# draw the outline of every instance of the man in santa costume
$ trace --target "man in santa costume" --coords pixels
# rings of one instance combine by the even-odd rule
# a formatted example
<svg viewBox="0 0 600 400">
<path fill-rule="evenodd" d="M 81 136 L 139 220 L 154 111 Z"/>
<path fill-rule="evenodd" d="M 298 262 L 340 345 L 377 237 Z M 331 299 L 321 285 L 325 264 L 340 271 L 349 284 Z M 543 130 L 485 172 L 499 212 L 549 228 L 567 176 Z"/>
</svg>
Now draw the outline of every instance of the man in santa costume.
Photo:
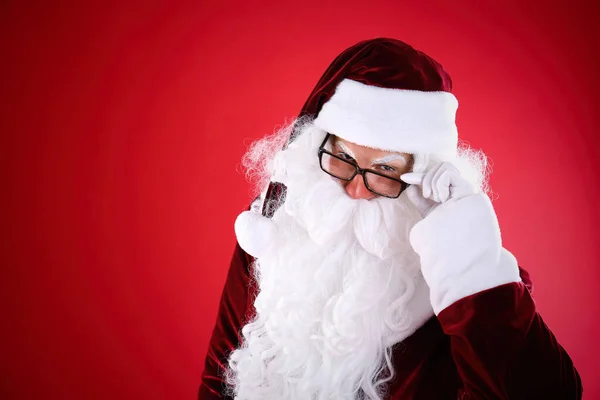
<svg viewBox="0 0 600 400">
<path fill-rule="evenodd" d="M 582 384 L 573 363 L 535 309 L 530 278 L 511 253 L 502 246 L 498 221 L 486 190 L 486 166 L 484 154 L 459 146 L 455 118 L 458 102 L 451 92 L 451 78 L 437 61 L 397 39 L 375 39 L 358 43 L 337 56 L 315 87 L 295 122 L 253 145 L 243 160 L 250 176 L 258 179 L 260 195 L 250 208 L 237 218 L 235 228 L 238 243 L 231 263 L 205 365 L 199 399 L 281 400 L 288 399 L 581 399 Z"/>
</svg>

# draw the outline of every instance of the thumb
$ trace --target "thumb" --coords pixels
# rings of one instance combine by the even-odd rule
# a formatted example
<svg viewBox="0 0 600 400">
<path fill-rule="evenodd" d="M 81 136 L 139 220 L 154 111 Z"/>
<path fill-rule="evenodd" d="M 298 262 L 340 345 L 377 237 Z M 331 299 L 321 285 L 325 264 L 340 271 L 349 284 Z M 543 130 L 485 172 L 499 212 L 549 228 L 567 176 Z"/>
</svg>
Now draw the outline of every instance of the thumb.
<svg viewBox="0 0 600 400">
<path fill-rule="evenodd" d="M 437 203 L 435 201 L 425 198 L 422 193 L 422 189 L 415 185 L 410 185 L 404 192 L 409 200 L 418 210 L 422 217 L 425 217 L 432 209 Z"/>
</svg>

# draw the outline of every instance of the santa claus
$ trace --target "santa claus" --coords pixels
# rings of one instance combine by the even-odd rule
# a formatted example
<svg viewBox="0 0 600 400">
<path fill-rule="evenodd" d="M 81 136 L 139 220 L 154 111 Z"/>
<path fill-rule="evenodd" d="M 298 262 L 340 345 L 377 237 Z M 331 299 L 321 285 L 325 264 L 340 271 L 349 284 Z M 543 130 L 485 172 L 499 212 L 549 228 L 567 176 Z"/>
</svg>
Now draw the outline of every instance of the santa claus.
<svg viewBox="0 0 600 400">
<path fill-rule="evenodd" d="M 536 311 L 530 279 L 511 253 L 503 248 L 497 218 L 486 192 L 486 156 L 459 145 L 455 117 L 458 104 L 451 91 L 451 79 L 438 62 L 399 40 L 377 39 L 358 43 L 340 54 L 327 70 L 304 105 L 297 121 L 253 145 L 243 159 L 249 175 L 256 179 L 260 194 L 249 211 L 243 212 L 234 223 L 238 244 L 233 256 L 207 358 L 200 391 L 199 399 L 281 400 L 286 399 L 581 399 L 581 380 L 570 359 Z"/>
</svg>

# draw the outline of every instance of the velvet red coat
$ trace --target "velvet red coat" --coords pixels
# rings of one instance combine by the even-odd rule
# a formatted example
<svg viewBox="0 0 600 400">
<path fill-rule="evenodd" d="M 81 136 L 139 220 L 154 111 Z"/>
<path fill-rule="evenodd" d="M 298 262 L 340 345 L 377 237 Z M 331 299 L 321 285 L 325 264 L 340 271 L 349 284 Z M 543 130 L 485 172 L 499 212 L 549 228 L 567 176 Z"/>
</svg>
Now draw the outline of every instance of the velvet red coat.
<svg viewBox="0 0 600 400">
<path fill-rule="evenodd" d="M 397 377 L 389 386 L 389 399 L 525 399 L 582 399 L 582 383 L 572 361 L 537 312 L 531 293 L 532 287 L 527 271 L 520 269 L 522 282 L 507 284 L 483 291 L 457 301 L 429 320 L 412 335 L 393 348 L 393 363 Z M 222 374 L 227 364 L 227 357 L 240 343 L 240 331 L 253 313 L 253 302 L 256 290 L 249 270 L 252 258 L 237 245 L 234 253 L 221 299 L 217 320 L 210 343 L 199 393 L 199 400 L 232 399 L 223 395 L 225 386 Z"/>
</svg>

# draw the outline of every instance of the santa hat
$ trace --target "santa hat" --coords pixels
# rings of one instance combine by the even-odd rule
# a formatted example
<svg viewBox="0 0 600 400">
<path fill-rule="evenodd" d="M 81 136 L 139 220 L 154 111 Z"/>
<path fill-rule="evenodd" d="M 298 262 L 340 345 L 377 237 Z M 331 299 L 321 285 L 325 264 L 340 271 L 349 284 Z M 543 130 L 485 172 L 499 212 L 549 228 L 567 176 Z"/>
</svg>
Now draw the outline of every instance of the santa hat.
<svg viewBox="0 0 600 400">
<path fill-rule="evenodd" d="M 330 133 L 357 144 L 374 148 L 401 152 L 453 156 L 456 152 L 458 138 L 455 117 L 458 103 L 451 91 L 452 87 L 451 78 L 441 65 L 430 57 L 405 43 L 395 39 L 380 38 L 361 42 L 342 52 L 331 64 L 313 90 L 299 115 L 313 115 L 315 125 Z"/>
<path fill-rule="evenodd" d="M 329 66 L 313 90 L 298 116 L 312 116 L 316 126 L 330 133 L 354 143 L 377 149 L 418 154 L 434 154 L 443 159 L 452 159 L 456 153 L 458 138 L 455 118 L 458 102 L 451 92 L 452 84 L 450 76 L 437 61 L 398 39 L 378 38 L 360 42 L 342 52 Z M 266 196 L 264 215 L 271 215 L 280 204 L 278 200 L 284 197 L 285 187 L 277 183 L 271 183 Z"/>
</svg>

